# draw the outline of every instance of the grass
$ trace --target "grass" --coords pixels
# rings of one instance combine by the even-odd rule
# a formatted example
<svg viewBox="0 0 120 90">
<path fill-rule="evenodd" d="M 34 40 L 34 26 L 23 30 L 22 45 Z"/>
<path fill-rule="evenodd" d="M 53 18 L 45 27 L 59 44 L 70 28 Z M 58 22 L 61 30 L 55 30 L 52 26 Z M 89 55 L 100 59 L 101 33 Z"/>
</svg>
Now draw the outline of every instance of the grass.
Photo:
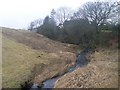
<svg viewBox="0 0 120 90">
<path fill-rule="evenodd" d="M 87 59 L 88 57 L 91 61 L 87 66 L 80 68 L 79 68 L 73 72 L 71 73 L 67 73 L 69 74 L 65 75 L 59 79 L 58 80 L 55 85 L 55 88 L 118 88 L 118 50 L 116 49 L 112 49 L 108 48 L 110 49 L 101 49 L 97 52 L 90 54 L 88 54 Z"/>
<path fill-rule="evenodd" d="M 3 55 L 3 59 L 2 57 L 3 61 L 3 87 L 15 87 L 15 88 L 19 86 L 19 84 L 23 82 L 29 78 L 31 74 L 31 70 L 34 68 L 35 64 L 39 64 L 44 63 L 42 64 L 47 64 L 51 61 L 48 60 L 52 60 L 53 57 L 52 57 L 47 53 L 31 49 L 31 48 L 20 43 L 18 43 L 12 40 L 8 39 L 4 37 L 3 38 L 3 48 L 2 46 L 3 52 L 2 51 Z M 38 56 L 41 56 L 39 59 Z"/>
<path fill-rule="evenodd" d="M 14 30 L 8 28 L 4 28 L 3 32 L 2 45 L 2 71 L 3 69 L 2 78 L 2 84 L 3 88 L 19 88 L 21 83 L 22 85 L 25 81 L 30 80 L 35 83 L 39 84 L 47 79 L 51 78 L 57 75 L 61 75 L 65 72 L 67 68 L 74 64 L 76 59 L 76 54 L 75 56 L 74 52 L 80 53 L 81 49 L 73 45 L 65 44 L 51 40 L 41 35 L 36 34 L 36 33 Z M 67 87 L 74 88 L 74 87 L 78 88 L 82 86 L 85 87 L 93 88 L 93 87 L 97 88 L 101 88 L 105 87 L 106 88 L 110 88 L 117 87 L 118 81 L 118 53 L 116 49 L 115 48 L 113 49 L 107 49 L 99 50 L 99 52 L 96 52 L 89 57 L 91 61 L 88 65 L 87 67 L 80 68 L 71 73 L 69 73 L 61 78 L 57 81 L 55 87 L 59 88 L 59 87 L 63 88 Z"/>
<path fill-rule="evenodd" d="M 2 77 L 2 84 L 3 88 L 19 88 L 21 83 L 22 85 L 26 80 L 31 80 L 31 82 L 39 84 L 45 80 L 53 77 L 57 75 L 60 75 L 66 71 L 66 69 L 75 63 L 76 57 L 75 53 L 72 53 L 75 51 L 71 48 L 72 46 L 71 44 L 70 47 L 66 44 L 60 43 L 61 42 L 56 42 L 45 37 L 41 35 L 35 33 L 24 31 L 15 30 L 7 28 L 3 28 L 2 35 L 3 36 L 2 41 L 2 72 L 3 70 Z"/>
</svg>

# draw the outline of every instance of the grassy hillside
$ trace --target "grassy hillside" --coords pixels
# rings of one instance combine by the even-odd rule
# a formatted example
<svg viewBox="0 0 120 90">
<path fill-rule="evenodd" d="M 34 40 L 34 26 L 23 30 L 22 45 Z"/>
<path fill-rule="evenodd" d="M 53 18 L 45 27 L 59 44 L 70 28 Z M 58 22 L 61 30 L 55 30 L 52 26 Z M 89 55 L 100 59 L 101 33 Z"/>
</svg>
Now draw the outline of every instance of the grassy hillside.
<svg viewBox="0 0 120 90">
<path fill-rule="evenodd" d="M 3 34 L 2 41 L 2 60 L 3 78 L 2 76 L 3 83 L 2 83 L 4 88 L 15 88 L 20 87 L 20 84 L 22 84 L 26 81 L 28 80 L 32 80 L 33 82 L 40 83 L 43 81 L 56 75 L 64 73 L 66 69 L 74 63 L 76 59 L 74 52 L 73 54 L 74 50 L 70 48 L 75 46 L 53 41 L 41 35 L 34 33 L 22 30 L 17 30 L 6 28 L 2 28 L 2 36 Z"/>
<path fill-rule="evenodd" d="M 6 28 L 2 28 L 2 36 L 3 34 L 2 41 L 2 65 L 3 73 L 2 75 L 3 83 L 2 83 L 4 88 L 15 88 L 20 87 L 20 84 L 23 84 L 25 81 L 30 80 L 30 81 L 35 83 L 40 84 L 47 79 L 51 78 L 58 75 L 62 75 L 66 70 L 70 66 L 75 64 L 76 56 L 77 46 L 70 44 L 61 43 L 56 41 L 51 40 L 47 38 L 42 35 L 27 31 L 23 30 L 18 30 Z M 87 66 L 80 68 L 77 69 L 71 73 L 68 73 L 63 76 L 57 80 L 54 87 L 57 88 L 117 88 L 118 86 L 118 55 L 117 44 L 113 42 L 114 46 L 113 44 L 109 49 L 105 48 L 100 48 L 100 47 L 95 50 L 95 53 L 88 53 L 86 57 L 91 60 L 90 61 L 90 62 Z"/>
</svg>

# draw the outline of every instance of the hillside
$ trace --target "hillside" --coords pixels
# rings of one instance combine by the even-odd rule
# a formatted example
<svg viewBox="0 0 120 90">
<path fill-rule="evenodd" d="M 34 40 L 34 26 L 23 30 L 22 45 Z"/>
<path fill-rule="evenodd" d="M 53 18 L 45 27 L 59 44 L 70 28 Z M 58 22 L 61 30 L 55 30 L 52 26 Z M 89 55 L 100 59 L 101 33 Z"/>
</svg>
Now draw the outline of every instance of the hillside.
<svg viewBox="0 0 120 90">
<path fill-rule="evenodd" d="M 2 58 L 3 68 L 2 66 L 3 72 L 3 78 L 2 76 L 3 82 L 3 87 L 6 88 L 15 88 L 20 87 L 20 84 L 24 84 L 24 82 L 29 80 L 29 81 L 39 85 L 44 81 L 53 77 L 61 75 L 65 73 L 68 68 L 69 67 L 75 64 L 76 59 L 76 55 L 78 47 L 76 45 L 61 43 L 60 42 L 51 40 L 47 38 L 42 35 L 35 33 L 23 30 L 18 30 L 6 28 L 2 28 Z M 93 53 L 87 53 L 86 58 L 90 60 L 89 64 L 83 67 L 79 68 L 72 72 L 70 72 L 60 77 L 55 83 L 54 88 L 117 88 L 118 86 L 118 52 L 119 50 L 115 47 L 118 45 L 114 45 L 108 49 L 106 48 L 96 48 L 95 52 Z"/>
<path fill-rule="evenodd" d="M 3 71 L 3 75 L 2 79 L 3 81 L 2 86 L 5 88 L 15 88 L 20 87 L 20 84 L 23 84 L 25 81 L 30 80 L 31 80 L 37 83 L 41 83 L 43 81 L 56 75 L 64 73 L 67 67 L 71 66 L 75 61 L 76 60 L 75 51 L 72 49 L 70 49 L 76 47 L 74 46 L 69 44 L 65 44 L 51 40 L 39 34 L 23 30 L 18 30 L 6 28 L 2 28 L 2 60 L 3 68 L 2 66 Z M 38 77 L 39 75 L 39 79 Z"/>
<path fill-rule="evenodd" d="M 94 53 L 88 54 L 88 56 L 86 56 L 90 59 L 90 63 L 86 66 L 81 68 L 76 69 L 74 72 L 70 73 L 69 73 L 65 75 L 59 79 L 57 81 L 54 87 L 57 88 L 75 88 L 73 87 L 80 88 L 118 88 L 118 50 L 114 48 L 115 49 L 111 48 L 113 49 L 100 49 Z M 63 83 L 65 84 L 62 84 Z"/>
</svg>

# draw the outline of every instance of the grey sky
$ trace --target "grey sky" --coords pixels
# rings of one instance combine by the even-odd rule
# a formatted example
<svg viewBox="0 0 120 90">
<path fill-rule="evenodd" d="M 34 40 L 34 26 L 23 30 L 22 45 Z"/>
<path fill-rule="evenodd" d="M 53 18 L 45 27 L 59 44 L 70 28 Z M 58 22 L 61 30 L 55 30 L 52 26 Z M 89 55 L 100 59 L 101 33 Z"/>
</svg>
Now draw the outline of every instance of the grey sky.
<svg viewBox="0 0 120 90">
<path fill-rule="evenodd" d="M 1 6 L 0 4 L 0 9 L 1 13 L 0 16 L 0 26 L 15 28 L 27 28 L 30 22 L 36 19 L 42 18 L 42 20 L 45 16 L 50 14 L 50 12 L 53 8 L 56 9 L 62 6 L 72 7 L 70 8 L 74 9 L 78 7 L 84 3 L 88 1 L 92 1 L 90 0 L 0 0 Z"/>
</svg>

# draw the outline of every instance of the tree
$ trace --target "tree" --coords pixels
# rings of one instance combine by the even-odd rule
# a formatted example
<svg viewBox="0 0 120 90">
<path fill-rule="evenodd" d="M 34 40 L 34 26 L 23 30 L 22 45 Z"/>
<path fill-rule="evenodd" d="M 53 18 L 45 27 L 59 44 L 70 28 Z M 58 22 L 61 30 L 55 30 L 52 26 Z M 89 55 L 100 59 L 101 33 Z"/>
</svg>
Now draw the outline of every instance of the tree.
<svg viewBox="0 0 120 90">
<path fill-rule="evenodd" d="M 37 28 L 42 25 L 43 20 L 41 19 L 36 19 L 38 20 L 34 20 L 35 28 Z"/>
<path fill-rule="evenodd" d="M 107 20 L 108 19 L 109 19 L 110 14 L 113 13 L 114 13 L 115 9 L 113 9 L 117 6 L 116 3 L 102 2 L 88 2 L 85 4 L 80 8 L 79 8 L 78 12 L 74 13 L 74 16 L 77 18 L 83 18 L 88 19 L 90 23 L 93 23 L 95 27 L 97 32 L 99 31 L 98 26 L 103 25 Z"/>
<path fill-rule="evenodd" d="M 53 8 L 50 15 L 50 17 L 54 19 L 55 17 L 56 12 Z"/>
<path fill-rule="evenodd" d="M 63 34 L 64 40 L 68 43 L 78 44 L 83 43 L 87 43 L 91 40 L 92 36 L 93 35 L 89 35 L 95 31 L 92 30 L 94 30 L 92 26 L 87 19 L 80 19 L 78 20 L 77 19 L 73 20 L 65 21 L 63 24 Z"/>
<path fill-rule="evenodd" d="M 28 25 L 28 30 L 33 31 L 34 27 L 34 22 L 32 22 L 31 22 L 29 27 Z"/>
<path fill-rule="evenodd" d="M 50 14 L 50 21 L 49 21 L 51 24 L 52 25 L 54 26 L 52 27 L 56 26 L 55 16 L 56 12 L 53 8 Z"/>
<path fill-rule="evenodd" d="M 49 18 L 50 20 L 49 16 L 46 16 L 44 20 L 43 21 L 43 25 L 48 25 L 49 23 Z"/>
<path fill-rule="evenodd" d="M 37 32 L 42 34 L 52 39 L 55 39 L 56 38 L 57 30 L 56 22 L 55 22 L 53 17 L 46 16 L 43 22 L 43 25 L 38 28 Z"/>
<path fill-rule="evenodd" d="M 36 32 L 36 29 L 42 25 L 42 19 L 38 19 L 36 20 L 35 20 L 31 22 L 29 28 L 28 26 L 28 30 L 35 32 Z"/>
<path fill-rule="evenodd" d="M 65 22 L 63 21 L 69 20 L 72 15 L 71 9 L 67 7 L 61 7 L 57 9 L 56 13 L 56 17 L 55 17 L 58 24 L 63 24 Z"/>
</svg>

